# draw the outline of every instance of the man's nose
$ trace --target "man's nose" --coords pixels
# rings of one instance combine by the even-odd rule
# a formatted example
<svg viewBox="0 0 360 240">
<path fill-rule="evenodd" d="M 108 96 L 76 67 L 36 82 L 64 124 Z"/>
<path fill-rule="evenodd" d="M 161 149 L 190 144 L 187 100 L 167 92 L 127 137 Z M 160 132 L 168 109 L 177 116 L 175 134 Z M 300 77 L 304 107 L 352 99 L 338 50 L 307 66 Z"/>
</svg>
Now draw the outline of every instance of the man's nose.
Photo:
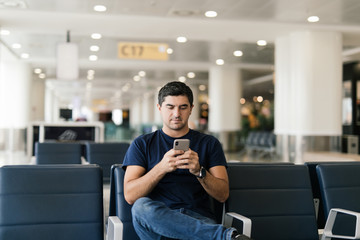
<svg viewBox="0 0 360 240">
<path fill-rule="evenodd" d="M 178 108 L 174 108 L 174 113 L 173 111 L 174 116 L 178 117 L 179 115 L 180 117 L 180 109 Z"/>
</svg>

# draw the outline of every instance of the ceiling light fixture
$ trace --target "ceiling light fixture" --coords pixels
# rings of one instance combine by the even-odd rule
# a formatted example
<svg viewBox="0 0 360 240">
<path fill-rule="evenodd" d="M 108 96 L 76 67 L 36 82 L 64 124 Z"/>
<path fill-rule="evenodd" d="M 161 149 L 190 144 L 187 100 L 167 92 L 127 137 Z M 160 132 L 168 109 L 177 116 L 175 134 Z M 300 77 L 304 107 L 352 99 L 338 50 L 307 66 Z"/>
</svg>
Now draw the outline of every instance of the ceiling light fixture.
<svg viewBox="0 0 360 240">
<path fill-rule="evenodd" d="M 177 79 L 181 82 L 185 82 L 186 81 L 186 77 L 185 76 L 181 76 Z"/>
<path fill-rule="evenodd" d="M 217 12 L 215 11 L 206 11 L 205 14 L 205 16 L 209 18 L 213 18 L 217 16 Z"/>
<path fill-rule="evenodd" d="M 173 49 L 171 48 L 167 48 L 167 52 L 168 54 L 172 54 L 173 53 Z"/>
<path fill-rule="evenodd" d="M 93 33 L 92 35 L 91 33 L 91 38 L 94 39 L 96 39 L 97 40 L 102 38 L 102 35 L 98 33 Z"/>
<path fill-rule="evenodd" d="M 216 62 L 217 65 L 224 65 L 224 63 L 225 63 L 223 59 L 217 59 Z"/>
<path fill-rule="evenodd" d="M 257 43 L 258 46 L 266 46 L 267 44 L 268 43 L 264 40 L 258 40 Z"/>
<path fill-rule="evenodd" d="M 96 45 L 92 45 L 91 47 L 90 45 L 90 51 L 96 52 L 99 51 L 100 47 Z"/>
<path fill-rule="evenodd" d="M 16 49 L 20 49 L 22 47 L 21 44 L 17 43 L 13 43 L 15 44 L 12 44 L 12 48 Z"/>
<path fill-rule="evenodd" d="M 35 68 L 34 71 L 35 74 L 39 74 L 43 71 L 39 68 Z"/>
<path fill-rule="evenodd" d="M 139 75 L 135 75 L 133 78 L 133 80 L 137 82 L 141 80 L 141 77 Z"/>
<path fill-rule="evenodd" d="M 1 29 L 3 30 L 0 30 L 0 35 L 4 36 L 9 35 L 10 35 L 10 31 L 5 29 Z"/>
<path fill-rule="evenodd" d="M 177 42 L 182 43 L 183 43 L 187 42 L 187 38 L 183 36 L 181 36 L 177 38 Z"/>
<path fill-rule="evenodd" d="M 311 16 L 307 18 L 307 21 L 313 23 L 317 22 L 321 19 L 317 16 Z"/>
<path fill-rule="evenodd" d="M 141 77 L 145 77 L 146 76 L 146 72 L 144 71 L 139 71 L 138 75 Z"/>
<path fill-rule="evenodd" d="M 196 76 L 194 72 L 188 72 L 187 75 L 188 78 L 195 78 L 195 76 Z"/>
<path fill-rule="evenodd" d="M 241 50 L 237 50 L 233 52 L 233 55 L 237 57 L 243 56 L 243 52 Z"/>
<path fill-rule="evenodd" d="M 95 7 L 94 5 L 94 9 L 93 7 L 94 11 L 99 12 L 105 12 L 107 10 L 106 6 L 102 5 L 96 5 Z"/>
<path fill-rule="evenodd" d="M 90 55 L 89 58 L 90 61 L 95 61 L 99 58 L 95 55 Z"/>
<path fill-rule="evenodd" d="M 26 59 L 27 59 L 31 56 L 27 53 L 22 53 L 21 56 L 21 58 Z"/>
</svg>

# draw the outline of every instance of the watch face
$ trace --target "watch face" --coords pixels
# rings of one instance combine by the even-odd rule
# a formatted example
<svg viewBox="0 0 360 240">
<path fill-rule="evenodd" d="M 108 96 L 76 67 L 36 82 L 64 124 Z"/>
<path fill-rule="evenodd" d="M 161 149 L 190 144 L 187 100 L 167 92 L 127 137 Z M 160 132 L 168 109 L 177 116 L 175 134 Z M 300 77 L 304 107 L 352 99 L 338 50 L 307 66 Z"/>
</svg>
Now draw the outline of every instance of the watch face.
<svg viewBox="0 0 360 240">
<path fill-rule="evenodd" d="M 206 170 L 203 166 L 201 169 L 201 173 L 200 174 L 201 178 L 204 178 L 206 175 Z"/>
</svg>

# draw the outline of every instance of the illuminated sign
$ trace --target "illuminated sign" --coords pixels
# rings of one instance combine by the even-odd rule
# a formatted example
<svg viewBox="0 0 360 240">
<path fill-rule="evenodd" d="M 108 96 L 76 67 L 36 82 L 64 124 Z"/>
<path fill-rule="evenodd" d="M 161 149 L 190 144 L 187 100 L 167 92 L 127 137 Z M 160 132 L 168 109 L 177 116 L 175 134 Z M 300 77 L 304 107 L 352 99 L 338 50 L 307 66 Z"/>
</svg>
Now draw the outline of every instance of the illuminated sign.
<svg viewBox="0 0 360 240">
<path fill-rule="evenodd" d="M 168 46 L 167 44 L 157 43 L 141 43 L 125 42 L 122 42 L 118 43 L 118 58 L 125 59 L 133 59 L 154 60 L 168 60 L 168 56 L 167 51 Z"/>
</svg>

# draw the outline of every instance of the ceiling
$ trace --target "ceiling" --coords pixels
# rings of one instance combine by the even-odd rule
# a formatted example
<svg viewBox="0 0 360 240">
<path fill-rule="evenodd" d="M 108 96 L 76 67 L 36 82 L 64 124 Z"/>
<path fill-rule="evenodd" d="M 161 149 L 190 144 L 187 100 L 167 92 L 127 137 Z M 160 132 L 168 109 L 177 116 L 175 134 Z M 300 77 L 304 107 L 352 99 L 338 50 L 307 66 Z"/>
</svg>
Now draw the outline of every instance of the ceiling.
<svg viewBox="0 0 360 240">
<path fill-rule="evenodd" d="M 274 89 L 272 80 L 274 63 L 274 42 L 277 37 L 293 31 L 311 30 L 316 31 L 337 31 L 343 33 L 344 61 L 359 60 L 360 44 L 360 1 L 356 0 L 203 0 L 0 0 L 0 30 L 10 30 L 10 35 L 0 35 L 2 43 L 21 59 L 21 53 L 29 53 L 29 58 L 21 60 L 30 63 L 33 68 L 41 68 L 46 75 L 47 83 L 53 87 L 62 104 L 68 104 L 75 98 L 93 104 L 101 102 L 107 109 L 127 107 L 131 100 L 148 92 L 154 92 L 167 81 L 177 80 L 181 76 L 185 76 L 189 72 L 195 72 L 195 77 L 185 81 L 194 85 L 207 84 L 209 67 L 215 66 L 215 60 L 219 58 L 224 59 L 225 65 L 241 69 L 244 83 L 243 96 L 250 99 L 254 96 L 262 95 L 266 99 L 273 99 Z M 118 58 L 118 51 L 117 47 L 119 42 L 167 43 L 173 52 L 167 61 L 123 59 Z M 77 44 L 79 48 L 79 79 L 75 81 L 56 80 L 56 50 L 58 44 L 66 42 L 68 30 L 70 34 L 70 41 Z M 210 9 L 218 13 L 217 18 L 205 18 L 204 13 Z M 146 76 L 136 83 L 132 78 L 140 72 L 145 70 Z M 107 12 L 94 12 L 93 7 L 100 4 L 107 7 Z M 318 23 L 307 23 L 307 18 L 313 15 L 321 17 Z M 189 40 L 185 43 L 176 43 L 177 36 L 185 36 Z M 91 33 L 100 33 L 103 37 L 98 40 L 91 39 Z M 96 71 L 93 80 L 87 79 L 89 69 Z M 233 54 L 233 50 L 242 50 L 243 56 L 236 58 Z M 266 40 L 268 44 L 260 47 L 256 43 L 259 39 Z M 100 50 L 94 53 L 88 48 L 93 45 L 98 45 Z M 12 49 L 12 43 L 20 43 L 22 47 L 18 49 Z M 98 61 L 90 61 L 89 56 L 93 54 L 98 56 Z"/>
</svg>

